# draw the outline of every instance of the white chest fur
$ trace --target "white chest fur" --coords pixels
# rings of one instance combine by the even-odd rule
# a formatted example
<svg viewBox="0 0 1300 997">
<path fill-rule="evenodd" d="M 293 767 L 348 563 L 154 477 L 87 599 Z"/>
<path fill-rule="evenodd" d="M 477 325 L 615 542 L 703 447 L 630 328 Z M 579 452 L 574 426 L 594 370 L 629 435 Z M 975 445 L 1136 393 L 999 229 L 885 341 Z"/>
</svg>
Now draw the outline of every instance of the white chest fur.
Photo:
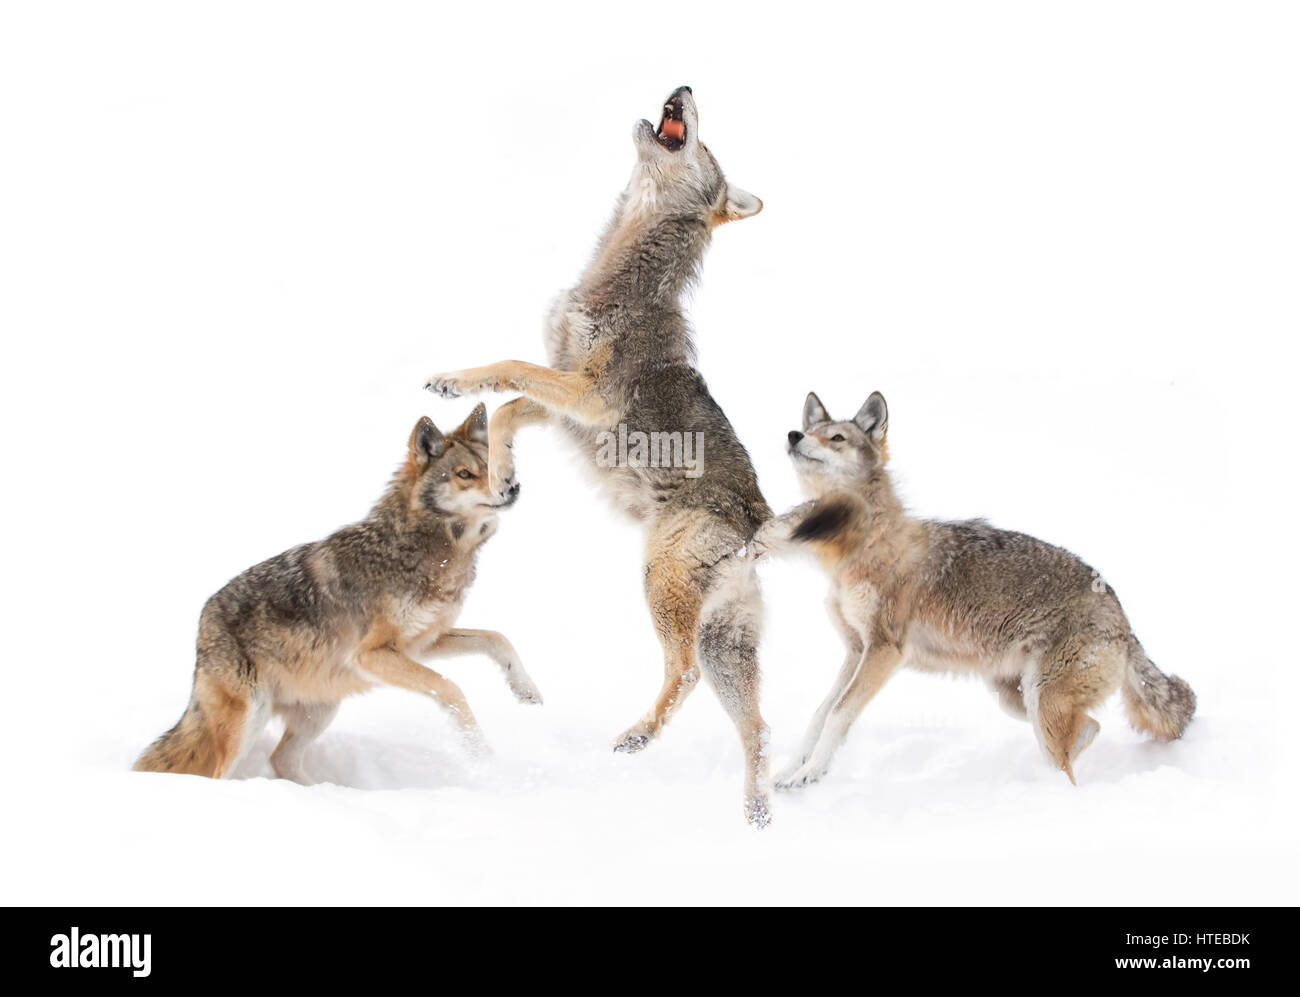
<svg viewBox="0 0 1300 997">
<path fill-rule="evenodd" d="M 425 644 L 453 626 L 460 612 L 463 600 L 458 598 L 454 600 L 404 600 L 393 607 L 391 616 L 403 645 L 407 647 Z"/>
</svg>

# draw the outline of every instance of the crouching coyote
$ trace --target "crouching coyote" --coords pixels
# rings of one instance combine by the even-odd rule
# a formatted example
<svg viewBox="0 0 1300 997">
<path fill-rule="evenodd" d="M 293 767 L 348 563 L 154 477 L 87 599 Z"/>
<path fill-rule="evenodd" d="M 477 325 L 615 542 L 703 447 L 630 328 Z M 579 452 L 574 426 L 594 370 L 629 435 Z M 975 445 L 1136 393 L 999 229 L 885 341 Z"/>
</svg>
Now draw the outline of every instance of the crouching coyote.
<svg viewBox="0 0 1300 997">
<path fill-rule="evenodd" d="M 496 529 L 498 511 L 515 500 L 517 485 L 500 497 L 488 489 L 488 418 L 481 403 L 458 429 L 444 436 L 427 417 L 410 434 L 406 459 L 367 518 L 317 542 L 295 547 L 238 575 L 208 600 L 201 614 L 191 701 L 177 724 L 146 749 L 134 768 L 222 778 L 231 772 L 274 712 L 284 717 L 286 729 L 270 760 L 279 777 L 309 782 L 303 766 L 303 750 L 329 725 L 342 698 L 382 684 L 425 694 L 448 710 L 473 749 L 484 748 L 473 714 L 457 685 L 414 659 L 480 653 L 492 658 L 503 670 L 509 687 L 522 703 L 541 703 L 541 697 L 507 638 L 493 631 L 452 628 L 474 576 L 477 551 Z"/>
</svg>

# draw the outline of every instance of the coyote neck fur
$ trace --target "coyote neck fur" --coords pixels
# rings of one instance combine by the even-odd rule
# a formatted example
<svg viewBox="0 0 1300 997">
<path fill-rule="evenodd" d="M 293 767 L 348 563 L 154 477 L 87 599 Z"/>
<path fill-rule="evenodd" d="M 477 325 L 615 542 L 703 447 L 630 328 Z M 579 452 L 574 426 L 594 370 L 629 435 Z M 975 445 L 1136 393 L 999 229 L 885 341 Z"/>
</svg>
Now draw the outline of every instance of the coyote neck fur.
<svg viewBox="0 0 1300 997">
<path fill-rule="evenodd" d="M 911 535 L 919 522 L 908 516 L 897 496 L 888 473 L 881 467 L 875 467 L 861 484 L 848 491 L 829 493 L 816 501 L 807 527 L 817 532 L 815 516 L 823 522 L 825 531 L 821 536 L 811 535 L 819 558 L 827 569 L 834 572 L 850 561 L 862 561 L 877 585 L 904 566 Z"/>
<path fill-rule="evenodd" d="M 871 471 L 860 493 L 865 502 L 869 533 L 867 539 L 869 543 L 880 537 L 898 534 L 910 521 L 896 493 L 890 476 L 884 468 L 878 466 Z"/>
<path fill-rule="evenodd" d="M 698 277 L 703 256 L 710 241 L 711 231 L 705 221 L 694 215 L 671 216 L 658 219 L 649 224 L 621 205 L 599 243 L 592 262 L 584 274 L 577 290 L 581 297 L 598 306 L 665 309 L 680 312 L 680 300 L 684 292 Z"/>
</svg>

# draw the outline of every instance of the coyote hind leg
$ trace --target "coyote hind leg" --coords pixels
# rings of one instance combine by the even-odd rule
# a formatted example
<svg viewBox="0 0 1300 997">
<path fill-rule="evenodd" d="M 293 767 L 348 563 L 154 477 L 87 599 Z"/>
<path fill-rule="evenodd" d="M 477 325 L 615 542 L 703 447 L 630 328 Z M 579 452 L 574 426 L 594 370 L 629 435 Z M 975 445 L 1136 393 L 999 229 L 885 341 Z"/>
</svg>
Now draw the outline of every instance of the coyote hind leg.
<svg viewBox="0 0 1300 997">
<path fill-rule="evenodd" d="M 653 625 L 662 647 L 664 664 L 664 679 L 659 693 L 649 711 L 634 725 L 619 735 L 615 742 L 615 751 L 636 753 L 652 741 L 698 683 L 699 673 L 697 654 L 703 596 L 692 565 L 668 544 L 659 545 L 652 542 L 651 549 L 660 551 L 651 555 L 645 567 L 645 591 Z"/>
<path fill-rule="evenodd" d="M 1067 641 L 1049 651 L 1039 666 L 1023 679 L 1026 707 L 1033 723 L 1036 737 L 1051 763 L 1065 773 L 1072 783 L 1077 784 L 1073 770 L 1074 763 L 1099 732 L 1099 723 L 1086 712 L 1100 703 L 1118 687 L 1124 672 L 1127 650 L 1123 645 L 1087 644 Z"/>
<path fill-rule="evenodd" d="M 1049 760 L 1066 774 L 1072 784 L 1077 784 L 1073 769 L 1074 762 L 1090 744 L 1099 730 L 1099 725 L 1067 691 L 1046 690 L 1040 694 L 1035 722 L 1036 731 Z"/>
<path fill-rule="evenodd" d="M 338 710 L 338 703 L 296 703 L 278 708 L 285 719 L 286 725 L 282 738 L 270 757 L 271 765 L 279 777 L 306 785 L 311 782 L 303 767 L 303 756 L 306 749 L 331 723 Z"/>
<path fill-rule="evenodd" d="M 998 698 L 999 704 L 1005 712 L 1016 719 L 1025 720 L 1029 719 L 1021 686 L 1021 680 L 1016 677 L 1001 677 L 988 680 L 988 684 L 990 688 Z"/>
<path fill-rule="evenodd" d="M 769 730 L 761 715 L 759 705 L 759 670 L 757 653 L 762 614 L 761 598 L 751 564 L 737 564 L 733 569 L 734 577 L 723 576 L 716 584 L 700 630 L 699 647 L 703 671 L 740 735 L 744 757 L 744 811 L 747 821 L 756 828 L 766 827 L 771 820 L 768 792 L 768 754 Z"/>
</svg>

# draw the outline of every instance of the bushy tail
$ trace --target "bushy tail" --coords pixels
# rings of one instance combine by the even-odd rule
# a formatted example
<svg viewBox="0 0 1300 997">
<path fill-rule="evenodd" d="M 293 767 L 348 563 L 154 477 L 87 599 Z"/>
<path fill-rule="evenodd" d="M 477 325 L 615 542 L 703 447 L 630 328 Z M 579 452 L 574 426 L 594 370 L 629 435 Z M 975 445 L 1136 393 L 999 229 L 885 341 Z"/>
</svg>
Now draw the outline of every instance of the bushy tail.
<svg viewBox="0 0 1300 997">
<path fill-rule="evenodd" d="M 836 492 L 818 499 L 792 532 L 790 540 L 797 543 L 812 543 L 833 548 L 849 549 L 863 540 L 868 519 L 865 501 L 860 497 L 848 492 Z"/>
<path fill-rule="evenodd" d="M 1128 718 L 1133 727 L 1161 740 L 1171 740 L 1180 737 L 1193 716 L 1196 704 L 1196 697 L 1189 685 L 1179 677 L 1166 675 L 1149 660 L 1139 642 L 1133 637 L 1130 646 L 1127 669 L 1123 686 L 1123 694 Z"/>
<path fill-rule="evenodd" d="M 205 725 L 200 707 L 192 700 L 181 718 L 174 726 L 145 749 L 133 766 L 134 770 L 182 773 L 213 777 L 217 774 L 217 755 L 213 741 Z"/>
<path fill-rule="evenodd" d="M 226 681 L 221 674 L 214 674 L 201 655 L 200 664 L 196 670 L 191 701 L 179 721 L 145 750 L 134 765 L 134 770 L 172 772 L 221 778 L 237 762 L 250 703 L 249 688 L 237 682 Z"/>
</svg>

